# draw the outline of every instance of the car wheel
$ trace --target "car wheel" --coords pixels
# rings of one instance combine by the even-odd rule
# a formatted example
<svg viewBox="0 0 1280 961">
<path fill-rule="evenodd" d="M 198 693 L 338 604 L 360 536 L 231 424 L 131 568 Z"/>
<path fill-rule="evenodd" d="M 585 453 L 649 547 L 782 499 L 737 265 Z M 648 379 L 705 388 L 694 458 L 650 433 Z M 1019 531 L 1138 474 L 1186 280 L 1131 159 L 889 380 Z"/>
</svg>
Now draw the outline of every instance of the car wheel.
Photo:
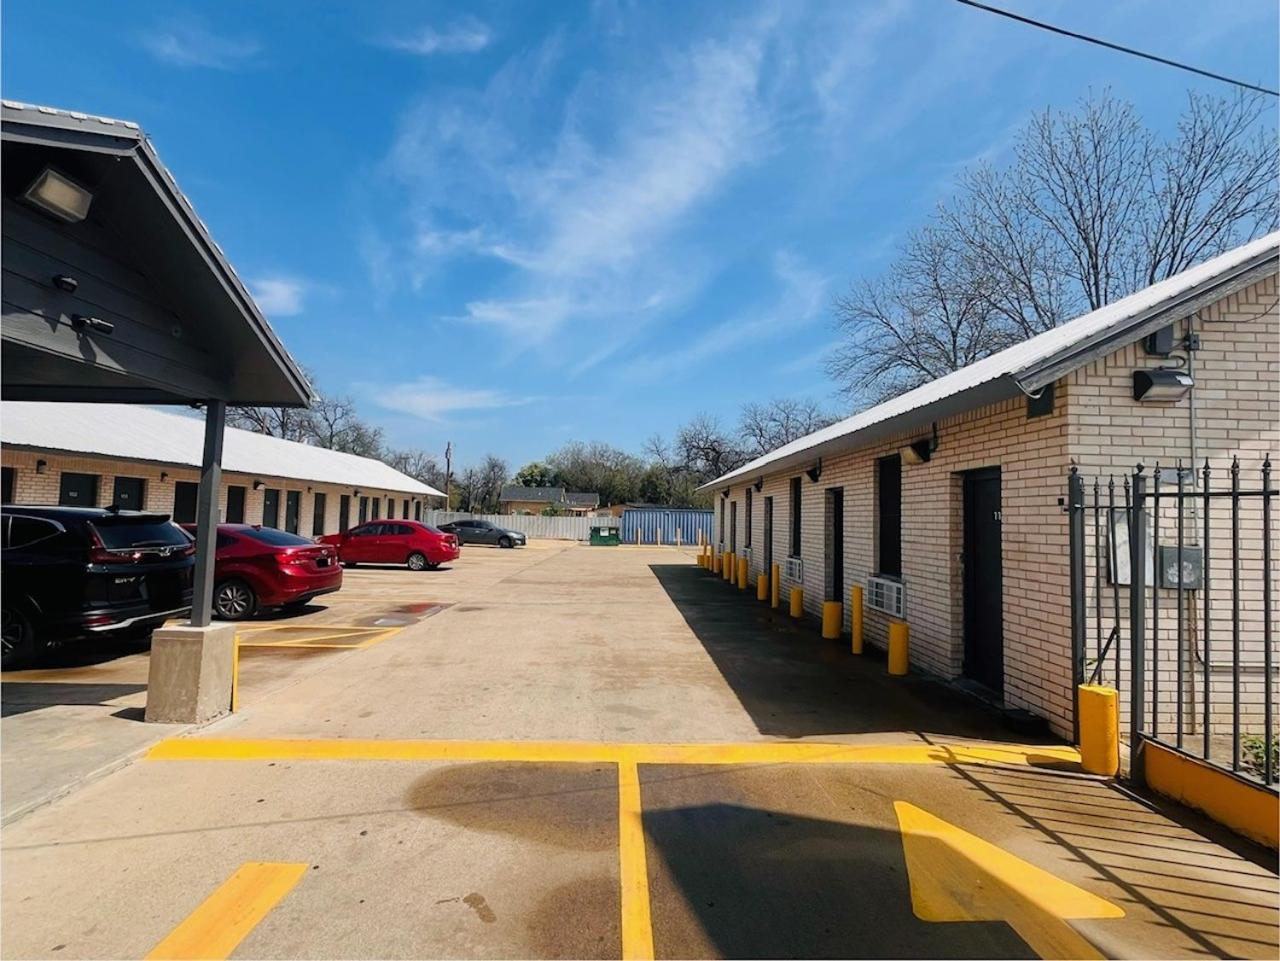
<svg viewBox="0 0 1280 961">
<path fill-rule="evenodd" d="M 0 668 L 7 669 L 21 662 L 35 652 L 35 637 L 29 619 L 16 609 L 5 607 L 0 610 Z"/>
<path fill-rule="evenodd" d="M 501 548 L 508 549 L 514 546 L 511 538 L 507 536 L 503 536 L 499 541 L 499 545 Z"/>
<path fill-rule="evenodd" d="M 410 554 L 407 560 L 407 566 L 410 571 L 424 571 L 428 566 L 428 561 L 424 554 L 419 552 L 415 552 Z"/>
<path fill-rule="evenodd" d="M 245 582 L 238 580 L 229 580 L 218 584 L 215 588 L 212 606 L 214 614 L 221 620 L 240 620 L 252 617 L 257 607 L 257 599 L 253 591 Z"/>
</svg>

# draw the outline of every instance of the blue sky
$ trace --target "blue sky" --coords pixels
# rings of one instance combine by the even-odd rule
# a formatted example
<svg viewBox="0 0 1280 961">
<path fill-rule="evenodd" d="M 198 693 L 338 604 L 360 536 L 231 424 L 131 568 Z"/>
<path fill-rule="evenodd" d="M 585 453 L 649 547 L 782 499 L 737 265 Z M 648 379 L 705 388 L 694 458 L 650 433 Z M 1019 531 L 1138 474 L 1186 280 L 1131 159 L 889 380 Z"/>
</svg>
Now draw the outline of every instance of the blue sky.
<svg viewBox="0 0 1280 961">
<path fill-rule="evenodd" d="M 1036 31 L 945 0 L 845 0 L 841 2 L 579 3 L 180 2 L 12 0 L 4 5 L 3 96 L 139 121 L 294 354 L 329 392 L 350 393 L 392 443 L 440 452 L 451 438 L 464 465 L 492 450 L 516 466 L 572 440 L 602 440 L 632 449 L 703 410 L 729 423 L 744 400 L 802 394 L 842 408 L 821 366 L 832 339 L 831 300 L 851 280 L 883 269 L 901 235 L 948 195 L 956 172 L 979 158 L 1001 161 L 1025 118 L 1048 105 L 1068 106 L 1091 88 L 1111 87 L 1161 130 L 1173 124 L 1188 88 L 1227 93 L 1223 85 Z M 1275 81 L 1278 22 L 1273 0 L 1154 0 L 1128 3 L 1004 1 L 1016 10 L 1253 81 Z"/>
</svg>

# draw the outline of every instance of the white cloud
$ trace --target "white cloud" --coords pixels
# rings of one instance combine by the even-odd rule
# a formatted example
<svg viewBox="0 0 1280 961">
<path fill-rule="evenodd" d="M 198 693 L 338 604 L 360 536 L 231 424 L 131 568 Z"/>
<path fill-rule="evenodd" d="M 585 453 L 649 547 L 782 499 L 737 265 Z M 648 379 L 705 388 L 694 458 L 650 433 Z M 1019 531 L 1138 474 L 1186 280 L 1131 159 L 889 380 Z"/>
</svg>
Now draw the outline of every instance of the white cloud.
<svg viewBox="0 0 1280 961">
<path fill-rule="evenodd" d="M 201 18 L 187 17 L 172 20 L 143 34 L 139 39 L 142 46 L 157 59 L 175 66 L 208 68 L 230 70 L 247 63 L 261 51 L 262 45 L 251 37 L 235 37 L 216 34 Z"/>
<path fill-rule="evenodd" d="M 260 310 L 269 317 L 292 316 L 301 313 L 304 308 L 304 299 L 310 285 L 306 282 L 297 278 L 277 275 L 257 278 L 249 282 L 249 287 Z"/>
<path fill-rule="evenodd" d="M 474 18 L 467 18 L 442 29 L 425 27 L 414 32 L 385 40 L 385 45 L 394 49 L 425 56 L 437 54 L 466 53 L 478 52 L 488 46 L 492 40 L 492 34 L 488 27 Z"/>
<path fill-rule="evenodd" d="M 453 386 L 435 376 L 424 376 L 413 381 L 382 387 L 366 387 L 375 403 L 384 408 L 434 422 L 445 420 L 449 414 L 481 410 L 489 410 L 521 406 L 533 402 L 535 398 L 514 397 L 502 391 L 490 389 L 472 389 Z"/>
</svg>

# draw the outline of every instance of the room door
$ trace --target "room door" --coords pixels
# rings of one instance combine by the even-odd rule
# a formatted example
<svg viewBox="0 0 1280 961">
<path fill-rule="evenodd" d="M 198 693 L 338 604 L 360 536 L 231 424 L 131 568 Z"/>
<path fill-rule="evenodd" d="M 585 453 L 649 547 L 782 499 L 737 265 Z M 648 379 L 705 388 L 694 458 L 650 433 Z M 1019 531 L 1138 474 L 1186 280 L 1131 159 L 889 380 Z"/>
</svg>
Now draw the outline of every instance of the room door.
<svg viewBox="0 0 1280 961">
<path fill-rule="evenodd" d="M 825 599 L 829 601 L 839 601 L 843 600 L 844 580 L 843 562 L 844 558 L 844 488 L 828 488 L 825 493 L 824 542 Z"/>
<path fill-rule="evenodd" d="M 964 674 L 997 694 L 1003 691 L 1003 644 L 1001 510 L 1001 470 L 997 467 L 965 473 L 963 482 L 964 512 Z"/>
<path fill-rule="evenodd" d="M 143 509 L 144 502 L 145 480 L 141 478 L 118 476 L 114 478 L 112 503 L 122 510 L 132 510 L 139 511 Z"/>
<path fill-rule="evenodd" d="M 765 573 L 771 577 L 773 558 L 773 521 L 774 499 L 771 495 L 764 499 L 763 520 L 763 544 L 764 548 L 763 569 Z"/>
</svg>

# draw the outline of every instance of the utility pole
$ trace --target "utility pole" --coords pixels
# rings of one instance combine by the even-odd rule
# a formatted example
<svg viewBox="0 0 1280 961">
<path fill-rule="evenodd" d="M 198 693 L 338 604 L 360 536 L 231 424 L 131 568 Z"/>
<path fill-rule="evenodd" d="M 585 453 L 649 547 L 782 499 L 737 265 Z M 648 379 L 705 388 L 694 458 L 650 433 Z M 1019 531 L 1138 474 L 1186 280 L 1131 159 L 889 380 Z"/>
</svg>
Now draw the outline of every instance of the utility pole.
<svg viewBox="0 0 1280 961">
<path fill-rule="evenodd" d="M 445 511 L 451 510 L 451 465 L 453 449 L 451 440 L 446 443 L 445 457 L 446 463 L 445 492 L 446 498 Z"/>
</svg>

